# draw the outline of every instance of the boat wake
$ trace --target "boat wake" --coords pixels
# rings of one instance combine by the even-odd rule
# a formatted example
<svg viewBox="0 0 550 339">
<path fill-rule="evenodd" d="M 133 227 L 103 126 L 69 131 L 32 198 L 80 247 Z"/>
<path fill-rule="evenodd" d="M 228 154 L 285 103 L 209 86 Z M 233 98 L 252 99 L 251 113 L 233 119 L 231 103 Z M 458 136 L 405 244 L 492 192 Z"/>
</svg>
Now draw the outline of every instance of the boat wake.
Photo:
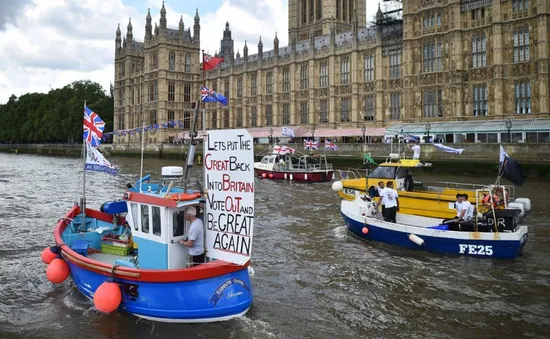
<svg viewBox="0 0 550 339">
<path fill-rule="evenodd" d="M 339 226 L 333 229 L 334 236 L 337 238 L 341 239 L 346 237 L 347 235 L 347 230 L 345 225 L 343 226 Z"/>
</svg>

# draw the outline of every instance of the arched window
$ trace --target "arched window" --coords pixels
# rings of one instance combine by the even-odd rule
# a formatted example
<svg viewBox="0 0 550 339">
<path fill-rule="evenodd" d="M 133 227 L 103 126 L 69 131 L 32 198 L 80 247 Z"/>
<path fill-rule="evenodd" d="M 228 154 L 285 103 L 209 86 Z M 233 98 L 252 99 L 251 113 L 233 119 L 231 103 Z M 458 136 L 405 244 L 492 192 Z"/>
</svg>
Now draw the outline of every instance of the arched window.
<svg viewBox="0 0 550 339">
<path fill-rule="evenodd" d="M 185 59 L 185 71 L 186 73 L 190 73 L 191 71 L 191 58 L 189 54 L 186 54 Z"/>
<path fill-rule="evenodd" d="M 174 52 L 170 52 L 169 55 L 169 71 L 175 71 L 175 59 L 176 57 Z"/>
</svg>

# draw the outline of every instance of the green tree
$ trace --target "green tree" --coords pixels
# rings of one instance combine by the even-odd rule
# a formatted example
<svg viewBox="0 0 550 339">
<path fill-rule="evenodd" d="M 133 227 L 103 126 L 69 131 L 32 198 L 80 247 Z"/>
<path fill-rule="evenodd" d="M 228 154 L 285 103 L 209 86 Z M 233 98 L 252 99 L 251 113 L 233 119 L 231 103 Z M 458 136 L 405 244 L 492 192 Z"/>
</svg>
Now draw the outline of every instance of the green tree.
<svg viewBox="0 0 550 339">
<path fill-rule="evenodd" d="M 84 101 L 86 105 L 100 116 L 106 125 L 104 133 L 112 131 L 113 123 L 114 102 L 112 96 L 105 91 L 100 84 L 86 80 L 84 81 L 77 81 L 58 89 L 52 90 L 46 94 L 36 93 L 28 93 L 18 97 L 12 95 L 6 104 L 0 105 L 0 142 L 25 143 L 37 143 L 52 142 L 67 143 L 81 143 L 83 132 L 83 119 Z"/>
</svg>

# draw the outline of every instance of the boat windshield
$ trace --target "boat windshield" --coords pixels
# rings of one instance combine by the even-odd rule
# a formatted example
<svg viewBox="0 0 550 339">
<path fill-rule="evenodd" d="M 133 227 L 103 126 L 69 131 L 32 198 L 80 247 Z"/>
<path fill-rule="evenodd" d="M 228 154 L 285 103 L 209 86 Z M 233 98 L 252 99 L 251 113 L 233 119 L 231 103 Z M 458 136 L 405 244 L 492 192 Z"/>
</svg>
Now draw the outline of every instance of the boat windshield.
<svg viewBox="0 0 550 339">
<path fill-rule="evenodd" d="M 391 167 L 379 166 L 371 172 L 368 176 L 370 178 L 390 179 L 394 179 L 396 173 L 397 167 Z"/>
</svg>

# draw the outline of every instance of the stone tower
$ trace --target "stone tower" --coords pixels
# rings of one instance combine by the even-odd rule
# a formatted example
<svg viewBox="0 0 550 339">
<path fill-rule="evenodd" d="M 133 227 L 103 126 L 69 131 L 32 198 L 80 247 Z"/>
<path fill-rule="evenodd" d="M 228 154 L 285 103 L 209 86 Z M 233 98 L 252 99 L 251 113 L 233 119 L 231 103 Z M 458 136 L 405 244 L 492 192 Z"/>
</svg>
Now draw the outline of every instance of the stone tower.
<svg viewBox="0 0 550 339">
<path fill-rule="evenodd" d="M 230 28 L 230 26 L 228 22 L 226 22 L 225 29 L 223 33 L 223 38 L 221 41 L 220 53 L 219 54 L 223 57 L 226 62 L 230 62 L 234 57 L 234 41 L 232 38 L 232 34 Z"/>
<path fill-rule="evenodd" d="M 366 27 L 366 0 L 289 0 L 289 41 L 302 41 L 310 38 L 310 31 L 313 31 L 314 37 L 330 34 L 330 23 L 334 20 L 334 25 L 336 33 L 352 31 L 353 22 L 355 13 L 357 16 L 357 25 L 360 27 Z"/>
</svg>

